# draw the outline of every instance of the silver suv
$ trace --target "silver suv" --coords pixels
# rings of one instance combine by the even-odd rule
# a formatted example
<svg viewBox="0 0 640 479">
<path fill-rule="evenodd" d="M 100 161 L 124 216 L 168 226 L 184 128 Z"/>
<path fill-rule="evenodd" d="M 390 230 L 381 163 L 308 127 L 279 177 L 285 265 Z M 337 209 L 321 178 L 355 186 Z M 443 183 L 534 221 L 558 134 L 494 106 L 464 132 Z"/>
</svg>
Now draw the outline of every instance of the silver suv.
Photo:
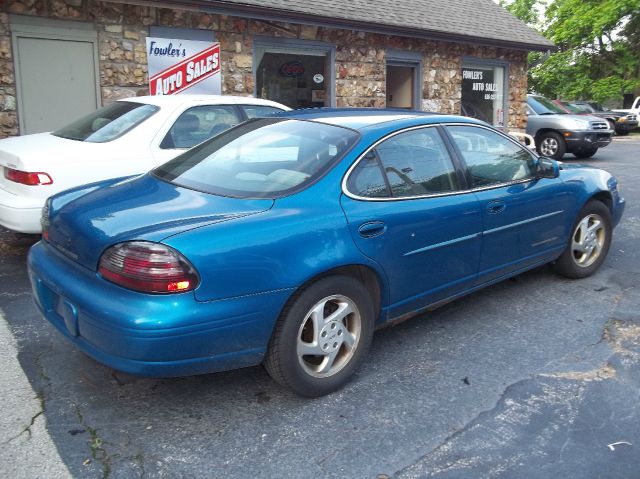
<svg viewBox="0 0 640 479">
<path fill-rule="evenodd" d="M 607 146 L 612 140 L 613 131 L 606 120 L 593 116 L 575 115 L 567 114 L 563 109 L 547 98 L 536 95 L 528 95 L 527 101 L 528 107 L 528 117 L 526 133 L 534 137 L 538 154 L 560 161 L 566 152 L 572 153 L 578 158 L 588 158 L 593 156 L 599 148 Z"/>
</svg>

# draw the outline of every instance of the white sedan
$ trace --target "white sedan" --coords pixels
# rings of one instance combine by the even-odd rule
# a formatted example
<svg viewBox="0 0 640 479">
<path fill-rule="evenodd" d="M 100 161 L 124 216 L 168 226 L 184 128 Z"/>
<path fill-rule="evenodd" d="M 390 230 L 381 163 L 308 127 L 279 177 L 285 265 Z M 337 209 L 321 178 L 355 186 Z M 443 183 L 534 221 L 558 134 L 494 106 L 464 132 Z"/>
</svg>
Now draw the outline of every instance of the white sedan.
<svg viewBox="0 0 640 479">
<path fill-rule="evenodd" d="M 0 140 L 0 212 L 0 225 L 15 231 L 25 233 L 41 233 L 40 212 L 47 197 L 69 188 L 97 181 L 143 173 L 171 159 L 187 149 L 245 120 L 290 108 L 276 102 L 245 97 L 202 95 L 176 95 L 137 97 L 120 100 L 54 132 L 28 135 Z"/>
</svg>

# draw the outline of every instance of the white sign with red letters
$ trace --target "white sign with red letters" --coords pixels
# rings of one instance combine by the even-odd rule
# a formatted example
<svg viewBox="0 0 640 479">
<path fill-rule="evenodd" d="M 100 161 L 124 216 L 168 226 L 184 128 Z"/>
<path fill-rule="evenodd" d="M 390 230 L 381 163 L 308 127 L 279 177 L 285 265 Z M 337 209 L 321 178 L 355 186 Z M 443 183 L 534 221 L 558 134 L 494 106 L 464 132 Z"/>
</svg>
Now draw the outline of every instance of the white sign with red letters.
<svg viewBox="0 0 640 479">
<path fill-rule="evenodd" d="M 221 94 L 220 53 L 220 43 L 215 43 L 149 37 L 146 39 L 148 63 L 150 95 L 169 95 L 181 93 L 196 94 Z"/>
</svg>

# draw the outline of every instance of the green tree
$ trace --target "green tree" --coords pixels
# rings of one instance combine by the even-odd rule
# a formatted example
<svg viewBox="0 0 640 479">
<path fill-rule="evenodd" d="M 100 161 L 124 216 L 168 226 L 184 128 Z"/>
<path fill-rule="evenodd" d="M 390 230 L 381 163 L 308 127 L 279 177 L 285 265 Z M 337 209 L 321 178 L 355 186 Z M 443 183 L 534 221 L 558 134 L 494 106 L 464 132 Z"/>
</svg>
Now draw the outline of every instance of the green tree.
<svg viewBox="0 0 640 479">
<path fill-rule="evenodd" d="M 537 27 L 544 36 L 554 42 L 557 48 L 549 53 L 532 53 L 529 57 L 529 89 L 550 97 L 577 98 L 587 98 L 602 101 L 621 98 L 622 94 L 631 92 L 640 87 L 640 0 L 550 0 L 542 22 L 537 17 L 536 6 L 542 4 L 535 0 L 500 0 L 503 6 L 531 26 Z"/>
<path fill-rule="evenodd" d="M 540 0 L 500 0 L 499 4 L 505 8 L 514 15 L 530 26 L 536 25 L 539 21 L 537 8 L 540 4 Z"/>
<path fill-rule="evenodd" d="M 622 93 L 627 93 L 640 86 L 640 47 L 632 40 L 637 39 L 640 10 L 640 0 L 553 0 L 546 12 L 546 28 L 543 34 L 557 45 L 559 50 L 531 69 L 532 87 L 547 95 L 574 98 L 591 98 L 601 101 L 621 97 Z"/>
</svg>

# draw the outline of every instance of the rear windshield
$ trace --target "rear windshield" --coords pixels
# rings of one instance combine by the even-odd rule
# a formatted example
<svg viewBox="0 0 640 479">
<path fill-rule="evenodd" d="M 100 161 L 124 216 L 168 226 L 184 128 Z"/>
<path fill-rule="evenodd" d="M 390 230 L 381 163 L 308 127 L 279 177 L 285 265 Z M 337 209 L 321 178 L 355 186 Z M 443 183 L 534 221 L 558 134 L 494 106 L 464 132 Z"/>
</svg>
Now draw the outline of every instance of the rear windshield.
<svg viewBox="0 0 640 479">
<path fill-rule="evenodd" d="M 53 132 L 52 135 L 72 140 L 98 143 L 109 142 L 121 136 L 150 117 L 160 109 L 156 106 L 134 102 L 119 101 L 101 108 L 73 123 Z"/>
<path fill-rule="evenodd" d="M 253 197 L 272 198 L 289 194 L 310 184 L 326 172 L 354 145 L 359 136 L 357 132 L 346 128 L 308 121 L 274 118 L 262 118 L 248 121 L 188 151 L 154 170 L 154 174 L 160 178 L 181 186 L 213 194 L 243 198 Z"/>
</svg>

